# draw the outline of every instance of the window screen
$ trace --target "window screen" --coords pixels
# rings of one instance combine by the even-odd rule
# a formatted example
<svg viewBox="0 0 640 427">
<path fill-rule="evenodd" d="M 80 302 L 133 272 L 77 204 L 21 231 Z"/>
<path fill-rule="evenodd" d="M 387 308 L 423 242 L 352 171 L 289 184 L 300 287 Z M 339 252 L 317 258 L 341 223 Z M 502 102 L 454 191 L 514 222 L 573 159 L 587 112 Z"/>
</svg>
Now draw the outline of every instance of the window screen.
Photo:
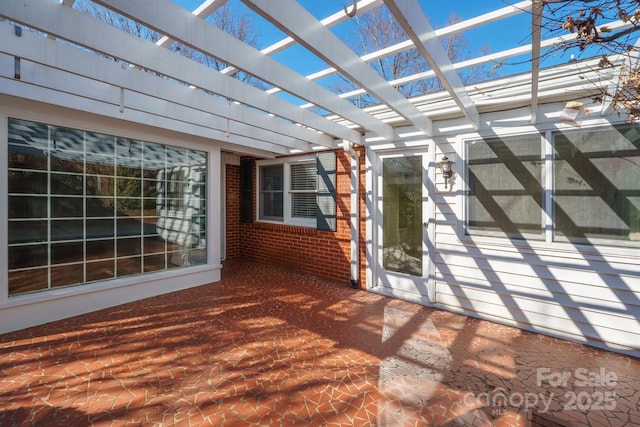
<svg viewBox="0 0 640 427">
<path fill-rule="evenodd" d="M 640 128 L 625 126 L 611 129 L 576 133 L 556 134 L 554 139 L 555 153 L 555 193 L 554 200 L 555 234 L 572 239 L 582 240 L 593 238 L 640 241 Z"/>
<path fill-rule="evenodd" d="M 542 142 L 540 134 L 506 138 L 494 138 L 471 141 L 466 144 L 468 172 L 467 174 L 469 191 L 467 199 L 467 233 L 499 233 L 518 238 L 525 234 L 542 236 L 543 193 L 542 188 Z"/>
</svg>

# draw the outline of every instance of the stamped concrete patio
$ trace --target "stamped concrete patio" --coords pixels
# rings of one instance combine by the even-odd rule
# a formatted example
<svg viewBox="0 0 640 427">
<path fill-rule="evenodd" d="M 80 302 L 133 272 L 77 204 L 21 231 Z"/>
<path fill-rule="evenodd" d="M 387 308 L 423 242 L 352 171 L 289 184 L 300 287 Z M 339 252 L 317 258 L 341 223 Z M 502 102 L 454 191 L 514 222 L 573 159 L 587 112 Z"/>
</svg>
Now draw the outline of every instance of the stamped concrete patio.
<svg viewBox="0 0 640 427">
<path fill-rule="evenodd" d="M 216 425 L 407 426 L 428 425 L 474 425 L 534 426 L 581 425 L 604 426 L 640 425 L 640 360 L 516 329 L 350 289 L 342 285 L 259 264 L 227 262 L 221 282 L 121 306 L 0 336 L 0 426 Z"/>
</svg>

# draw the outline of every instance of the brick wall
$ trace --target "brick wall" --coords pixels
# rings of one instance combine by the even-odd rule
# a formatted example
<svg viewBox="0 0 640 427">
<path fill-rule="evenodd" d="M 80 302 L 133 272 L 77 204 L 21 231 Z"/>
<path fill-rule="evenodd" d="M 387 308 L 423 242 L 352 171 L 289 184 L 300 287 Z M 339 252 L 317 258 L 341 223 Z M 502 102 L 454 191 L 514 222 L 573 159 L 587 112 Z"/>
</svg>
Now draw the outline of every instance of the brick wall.
<svg viewBox="0 0 640 427">
<path fill-rule="evenodd" d="M 259 222 L 249 223 L 239 223 L 240 178 L 240 167 L 227 165 L 227 258 L 239 256 L 244 258 L 277 265 L 305 273 L 337 280 L 349 285 L 350 281 L 350 188 L 350 156 L 340 149 L 337 153 L 337 171 L 336 175 L 337 197 L 337 232 L 321 231 L 311 228 Z M 364 283 L 365 226 L 364 222 L 365 214 L 364 150 L 361 148 L 360 211 L 361 215 L 360 228 L 361 233 L 360 244 L 360 285 Z M 237 225 L 229 223 L 237 220 Z M 237 252 L 230 249 L 237 247 Z"/>
<path fill-rule="evenodd" d="M 225 172 L 226 194 L 226 259 L 238 258 L 240 255 L 240 195 L 240 166 L 227 164 Z"/>
</svg>

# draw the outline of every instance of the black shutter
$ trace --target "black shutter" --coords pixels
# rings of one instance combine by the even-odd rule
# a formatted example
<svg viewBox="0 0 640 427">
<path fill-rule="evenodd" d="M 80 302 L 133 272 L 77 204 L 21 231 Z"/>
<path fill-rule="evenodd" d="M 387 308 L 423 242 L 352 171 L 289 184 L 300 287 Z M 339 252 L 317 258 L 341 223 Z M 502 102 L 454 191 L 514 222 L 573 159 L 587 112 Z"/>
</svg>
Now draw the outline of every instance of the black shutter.
<svg viewBox="0 0 640 427">
<path fill-rule="evenodd" d="M 317 176 L 318 180 L 317 193 L 317 230 L 336 231 L 336 156 L 335 152 L 323 152 L 317 154 Z"/>
<path fill-rule="evenodd" d="M 240 221 L 251 223 L 254 221 L 254 181 L 253 167 L 254 165 L 253 161 L 243 161 L 241 164 L 241 208 Z"/>
</svg>

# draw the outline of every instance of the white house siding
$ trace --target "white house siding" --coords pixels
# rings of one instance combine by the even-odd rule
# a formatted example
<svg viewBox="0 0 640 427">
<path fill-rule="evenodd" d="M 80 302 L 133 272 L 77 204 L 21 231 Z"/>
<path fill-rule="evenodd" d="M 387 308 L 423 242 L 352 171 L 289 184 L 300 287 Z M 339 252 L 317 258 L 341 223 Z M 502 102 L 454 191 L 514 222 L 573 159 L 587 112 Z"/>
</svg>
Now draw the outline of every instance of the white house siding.
<svg viewBox="0 0 640 427">
<path fill-rule="evenodd" d="M 488 243 L 456 242 L 448 239 L 442 234 L 438 234 L 436 262 L 436 303 L 445 308 L 518 326 L 523 328 L 565 337 L 614 350 L 638 354 L 640 303 L 639 260 L 630 257 L 596 256 L 564 253 L 560 250 L 521 249 Z"/>
<path fill-rule="evenodd" d="M 447 143 L 439 143 L 439 150 L 457 161 L 458 175 L 453 189 L 445 190 L 441 175 L 436 178 L 435 252 L 433 259 L 435 266 L 435 305 L 445 309 L 516 326 L 528 330 L 545 333 L 640 357 L 640 247 L 625 247 L 606 245 L 576 245 L 565 242 L 518 240 L 496 237 L 464 236 L 462 225 L 464 220 L 464 194 L 462 150 L 462 137 L 450 137 Z M 539 129 L 553 129 L 557 122 L 557 114 L 564 104 L 546 105 L 538 116 L 547 121 L 538 125 Z M 526 121 L 526 117 L 518 117 L 518 112 L 505 112 L 492 131 L 501 134 L 514 132 L 507 122 L 522 123 Z M 581 116 L 583 126 L 589 120 L 600 121 Z M 458 144 L 451 143 L 454 138 Z M 613 120 L 620 120 L 616 115 Z"/>
<path fill-rule="evenodd" d="M 589 117 L 582 112 L 578 119 L 579 126 L 564 123 L 558 118 L 566 102 L 542 104 L 538 112 L 538 123 L 533 127 L 528 107 L 481 114 L 481 130 L 475 133 L 463 120 L 434 121 L 435 137 L 426 140 L 421 136 L 401 140 L 401 146 L 413 146 L 419 140 L 432 154 L 435 180 L 431 199 L 435 205 L 431 260 L 434 274 L 425 280 L 435 288 L 432 304 L 436 307 L 510 325 L 640 357 L 640 242 L 602 245 L 579 245 L 553 240 L 550 232 L 536 240 L 526 239 L 522 240 L 493 236 L 465 235 L 465 165 L 463 141 L 488 135 L 492 136 L 523 135 L 560 129 L 577 129 L 595 125 L 609 126 L 609 120 L 620 123 L 621 118 L 614 114 L 605 118 L 601 117 L 602 106 L 589 104 L 590 100 L 582 99 L 590 112 Z M 443 177 L 437 165 L 444 155 L 456 163 L 453 183 L 445 189 Z M 387 143 L 378 143 L 372 138 L 373 146 L 369 153 L 372 158 L 394 147 Z M 375 267 L 369 266 L 367 282 L 370 289 L 377 293 Z M 370 253 L 376 245 L 371 219 L 368 230 Z M 553 184 L 552 176 L 542 175 L 547 188 Z M 372 179 L 369 175 L 368 189 L 373 192 Z M 398 133 L 412 135 L 410 128 Z M 370 264 L 375 266 L 375 258 L 369 258 Z"/>
</svg>

